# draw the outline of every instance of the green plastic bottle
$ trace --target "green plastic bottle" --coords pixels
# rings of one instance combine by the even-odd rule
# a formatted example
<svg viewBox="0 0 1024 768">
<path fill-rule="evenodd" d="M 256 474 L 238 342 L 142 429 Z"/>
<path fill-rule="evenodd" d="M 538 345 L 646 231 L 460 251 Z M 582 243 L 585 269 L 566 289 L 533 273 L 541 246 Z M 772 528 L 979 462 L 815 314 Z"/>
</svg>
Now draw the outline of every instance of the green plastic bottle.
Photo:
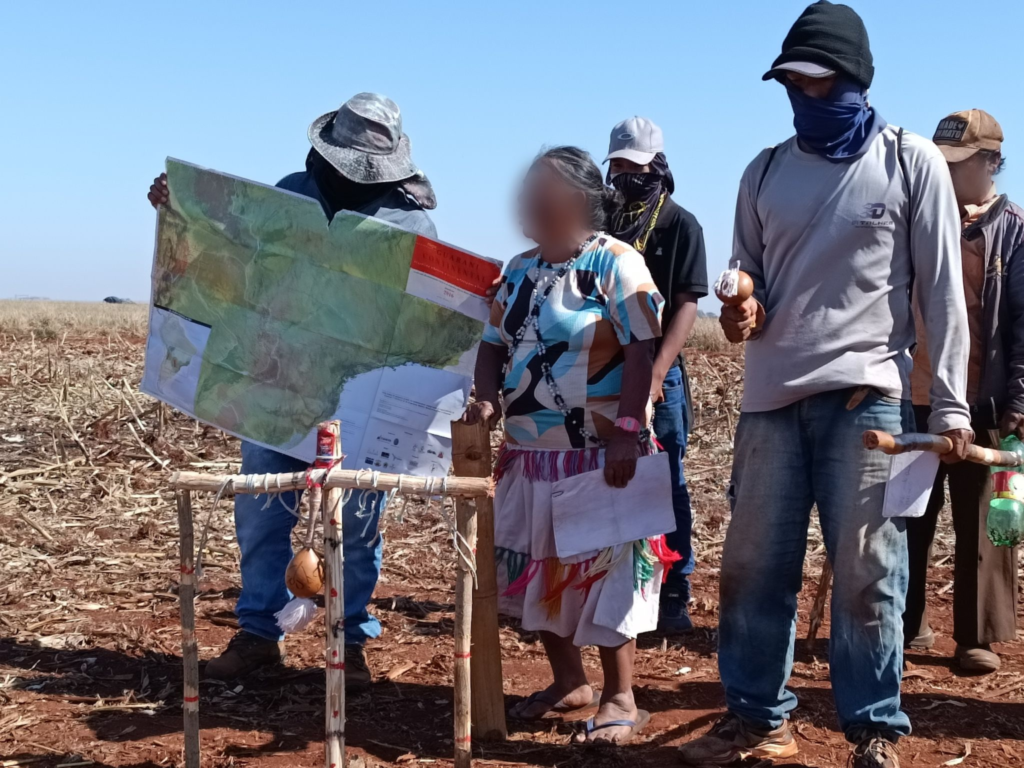
<svg viewBox="0 0 1024 768">
<path fill-rule="evenodd" d="M 1021 465 L 1013 467 L 992 467 L 992 495 L 987 517 L 987 531 L 989 538 L 995 546 L 1016 547 L 1024 538 L 1024 465 L 1024 444 L 1013 434 L 1003 439 L 1000 444 L 1000 450 L 1013 452 L 1021 456 Z"/>
</svg>

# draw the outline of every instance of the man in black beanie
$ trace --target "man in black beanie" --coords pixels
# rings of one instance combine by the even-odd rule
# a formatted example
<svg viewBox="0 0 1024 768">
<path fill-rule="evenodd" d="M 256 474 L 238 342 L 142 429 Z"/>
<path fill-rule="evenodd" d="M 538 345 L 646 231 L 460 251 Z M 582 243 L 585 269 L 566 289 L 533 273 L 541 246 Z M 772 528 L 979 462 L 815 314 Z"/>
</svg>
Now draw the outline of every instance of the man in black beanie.
<svg viewBox="0 0 1024 768">
<path fill-rule="evenodd" d="M 794 112 L 796 136 L 759 154 L 742 177 L 736 212 L 733 259 L 754 280 L 754 295 L 740 306 L 722 308 L 721 323 L 730 342 L 746 342 L 744 399 L 735 441 L 730 497 L 733 513 L 723 552 L 720 586 L 719 667 L 729 712 L 706 735 L 682 747 L 683 759 L 692 765 L 725 764 L 746 757 L 790 757 L 799 749 L 787 722 L 798 700 L 786 686 L 792 669 L 797 610 L 811 509 L 816 506 L 834 576 L 829 647 L 830 673 L 840 726 L 853 747 L 853 768 L 898 768 L 897 741 L 910 732 L 910 721 L 901 708 L 902 618 L 909 574 L 905 511 L 884 505 L 890 457 L 862 448 L 861 434 L 870 428 L 896 434 L 913 428 L 909 378 L 915 333 L 910 297 L 912 283 L 924 318 L 931 371 L 928 430 L 948 436 L 959 459 L 973 437 L 965 398 L 968 333 L 960 264 L 959 217 L 948 168 L 936 145 L 888 124 L 866 100 L 874 69 L 863 22 L 849 7 L 819 2 L 809 6 L 787 35 L 782 52 L 764 77 L 784 85 Z"/>
</svg>

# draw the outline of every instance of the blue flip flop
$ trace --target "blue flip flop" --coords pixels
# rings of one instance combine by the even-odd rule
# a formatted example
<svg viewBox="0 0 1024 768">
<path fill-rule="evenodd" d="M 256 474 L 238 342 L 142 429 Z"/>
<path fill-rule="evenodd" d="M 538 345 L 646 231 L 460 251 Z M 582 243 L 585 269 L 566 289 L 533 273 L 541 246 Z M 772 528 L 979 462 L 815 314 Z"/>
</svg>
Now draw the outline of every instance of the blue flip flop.
<svg viewBox="0 0 1024 768">
<path fill-rule="evenodd" d="M 650 721 L 650 713 L 644 710 L 638 710 L 637 720 L 615 720 L 598 725 L 594 725 L 594 718 L 587 719 L 585 725 L 585 744 L 592 746 L 621 746 L 627 743 L 637 736 Z M 611 727 L 628 727 L 632 730 L 625 738 L 617 741 L 595 741 L 590 738 L 594 732 Z"/>
</svg>

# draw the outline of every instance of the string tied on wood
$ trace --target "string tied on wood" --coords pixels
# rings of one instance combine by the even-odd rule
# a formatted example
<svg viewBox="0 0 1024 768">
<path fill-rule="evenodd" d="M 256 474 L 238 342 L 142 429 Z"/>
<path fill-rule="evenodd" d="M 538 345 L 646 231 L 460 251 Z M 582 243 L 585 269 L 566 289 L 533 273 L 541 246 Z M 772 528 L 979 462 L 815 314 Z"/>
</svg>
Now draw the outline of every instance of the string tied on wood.
<svg viewBox="0 0 1024 768">
<path fill-rule="evenodd" d="M 440 493 L 441 499 L 440 510 L 452 536 L 453 546 L 461 562 L 465 564 L 472 576 L 474 588 L 478 588 L 478 584 L 475 549 L 469 543 L 458 529 L 455 517 L 445 504 L 449 501 L 448 490 L 448 476 L 440 478 L 441 483 Z M 428 484 L 428 509 L 430 499 L 434 495 L 437 478 L 431 477 Z"/>
<path fill-rule="evenodd" d="M 206 516 L 198 545 L 198 551 L 195 557 L 195 565 L 194 569 L 197 585 L 203 574 L 203 567 L 204 551 L 206 546 L 214 512 L 222 498 L 230 483 L 230 479 L 226 478 L 221 483 L 213 502 Z"/>
</svg>

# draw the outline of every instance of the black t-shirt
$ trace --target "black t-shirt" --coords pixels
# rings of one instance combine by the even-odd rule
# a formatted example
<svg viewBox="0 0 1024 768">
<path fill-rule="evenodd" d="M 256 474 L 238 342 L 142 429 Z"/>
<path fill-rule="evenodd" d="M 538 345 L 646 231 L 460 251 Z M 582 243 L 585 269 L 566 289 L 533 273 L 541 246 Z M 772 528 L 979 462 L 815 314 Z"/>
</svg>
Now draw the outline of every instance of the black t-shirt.
<svg viewBox="0 0 1024 768">
<path fill-rule="evenodd" d="M 663 315 L 663 329 L 667 329 L 676 310 L 675 297 L 681 293 L 691 293 L 701 297 L 708 295 L 708 284 L 705 247 L 702 228 L 692 214 L 667 197 L 646 245 L 643 255 L 657 287 L 666 303 Z M 682 371 L 688 425 L 693 423 L 692 399 L 684 359 L 681 353 L 677 361 Z"/>
<path fill-rule="evenodd" d="M 666 329 L 675 313 L 675 297 L 680 293 L 692 293 L 702 297 L 708 295 L 708 284 L 705 247 L 702 229 L 695 217 L 668 197 L 662 207 L 643 254 L 656 285 L 666 302 L 662 327 Z"/>
</svg>

